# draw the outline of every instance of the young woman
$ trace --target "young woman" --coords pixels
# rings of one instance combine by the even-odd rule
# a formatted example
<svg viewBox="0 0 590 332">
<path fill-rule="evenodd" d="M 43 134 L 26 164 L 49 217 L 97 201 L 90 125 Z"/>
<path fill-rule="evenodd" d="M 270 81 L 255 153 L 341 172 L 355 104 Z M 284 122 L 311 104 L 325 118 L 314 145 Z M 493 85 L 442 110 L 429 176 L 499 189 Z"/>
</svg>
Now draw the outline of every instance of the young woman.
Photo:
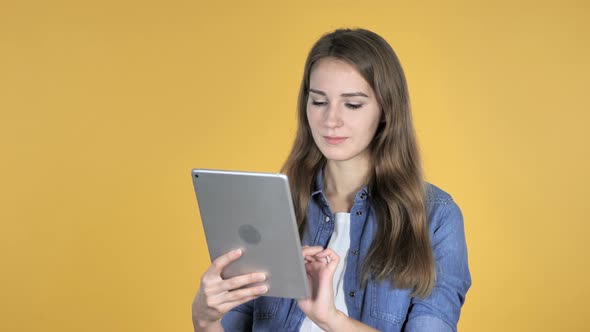
<svg viewBox="0 0 590 332">
<path fill-rule="evenodd" d="M 370 31 L 343 29 L 325 35 L 316 42 L 307 58 L 298 101 L 298 129 L 293 149 L 282 170 L 289 176 L 295 208 L 304 246 L 303 254 L 312 291 L 312 298 L 296 300 L 262 296 L 267 290 L 265 286 L 241 287 L 264 279 L 264 275 L 255 273 L 224 280 L 219 276 L 223 268 L 240 257 L 241 251 L 231 252 L 215 260 L 204 274 L 193 305 L 193 320 L 196 331 L 353 331 L 455 331 L 464 299 L 471 284 L 461 210 L 449 194 L 423 180 L 420 160 L 411 117 L 407 84 L 399 61 L 393 50 L 384 39 Z"/>
</svg>

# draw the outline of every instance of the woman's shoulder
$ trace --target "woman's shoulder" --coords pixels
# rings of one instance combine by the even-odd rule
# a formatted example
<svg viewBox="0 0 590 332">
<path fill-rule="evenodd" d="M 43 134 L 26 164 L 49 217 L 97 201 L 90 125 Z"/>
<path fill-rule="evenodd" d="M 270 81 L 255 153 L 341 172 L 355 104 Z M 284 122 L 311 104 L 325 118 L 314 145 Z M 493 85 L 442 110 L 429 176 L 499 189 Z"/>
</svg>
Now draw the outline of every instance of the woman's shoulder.
<svg viewBox="0 0 590 332">
<path fill-rule="evenodd" d="M 427 203 L 447 203 L 453 200 L 452 196 L 450 194 L 433 184 L 425 181 L 425 195 Z"/>
<path fill-rule="evenodd" d="M 433 184 L 426 182 L 425 184 L 427 216 L 431 230 L 435 230 L 443 226 L 454 228 L 462 228 L 463 220 L 463 216 L 461 210 L 450 194 Z"/>
</svg>

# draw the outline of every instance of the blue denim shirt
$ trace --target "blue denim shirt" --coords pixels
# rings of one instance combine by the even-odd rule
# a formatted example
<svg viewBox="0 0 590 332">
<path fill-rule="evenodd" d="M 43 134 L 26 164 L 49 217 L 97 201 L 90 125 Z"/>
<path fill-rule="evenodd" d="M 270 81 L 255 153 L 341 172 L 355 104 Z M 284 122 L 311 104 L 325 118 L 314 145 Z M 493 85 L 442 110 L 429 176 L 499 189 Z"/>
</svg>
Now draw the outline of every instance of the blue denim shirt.
<svg viewBox="0 0 590 332">
<path fill-rule="evenodd" d="M 410 289 L 393 289 L 389 281 L 378 281 L 370 279 L 365 287 L 361 287 L 360 269 L 377 230 L 376 218 L 370 202 L 366 186 L 355 195 L 350 218 L 350 248 L 347 257 L 344 285 L 348 315 L 352 318 L 381 331 L 426 331 L 430 332 L 445 331 L 455 331 L 465 296 L 471 284 L 462 214 L 459 208 L 450 195 L 433 185 L 426 183 L 426 207 L 432 245 L 436 266 L 436 283 L 430 296 L 426 299 L 412 298 Z M 223 316 L 222 323 L 225 331 L 298 331 L 305 317 L 294 299 L 270 297 L 261 297 L 237 307 Z M 312 193 L 307 213 L 307 226 L 304 231 L 302 241 L 304 245 L 326 247 L 334 229 L 334 215 L 323 192 L 321 171 L 317 176 L 315 189 Z"/>
</svg>

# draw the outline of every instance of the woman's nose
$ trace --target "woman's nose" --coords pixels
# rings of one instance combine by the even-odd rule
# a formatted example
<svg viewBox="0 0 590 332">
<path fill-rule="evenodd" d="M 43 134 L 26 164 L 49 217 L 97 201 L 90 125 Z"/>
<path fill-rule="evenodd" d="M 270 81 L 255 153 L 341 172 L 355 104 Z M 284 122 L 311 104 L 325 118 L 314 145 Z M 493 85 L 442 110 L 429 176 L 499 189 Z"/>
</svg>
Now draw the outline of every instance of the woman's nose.
<svg viewBox="0 0 590 332">
<path fill-rule="evenodd" d="M 342 126 L 343 122 L 342 121 L 342 112 L 341 108 L 337 105 L 332 104 L 327 107 L 324 119 L 324 125 L 329 128 Z"/>
</svg>

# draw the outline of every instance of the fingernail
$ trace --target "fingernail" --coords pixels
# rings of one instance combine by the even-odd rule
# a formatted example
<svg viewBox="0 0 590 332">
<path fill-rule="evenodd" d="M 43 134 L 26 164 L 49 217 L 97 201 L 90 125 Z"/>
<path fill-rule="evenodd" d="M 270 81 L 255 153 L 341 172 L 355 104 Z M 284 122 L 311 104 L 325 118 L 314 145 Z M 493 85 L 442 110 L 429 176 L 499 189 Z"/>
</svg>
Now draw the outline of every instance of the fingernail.
<svg viewBox="0 0 590 332">
<path fill-rule="evenodd" d="M 266 286 L 261 286 L 259 287 L 258 288 L 258 293 L 266 293 L 268 291 L 268 287 Z"/>
<path fill-rule="evenodd" d="M 232 252 L 237 255 L 242 253 L 242 250 L 241 249 L 237 249 Z"/>
<path fill-rule="evenodd" d="M 258 274 L 256 278 L 258 281 L 262 281 L 266 280 L 266 275 L 262 273 L 260 274 Z"/>
</svg>

